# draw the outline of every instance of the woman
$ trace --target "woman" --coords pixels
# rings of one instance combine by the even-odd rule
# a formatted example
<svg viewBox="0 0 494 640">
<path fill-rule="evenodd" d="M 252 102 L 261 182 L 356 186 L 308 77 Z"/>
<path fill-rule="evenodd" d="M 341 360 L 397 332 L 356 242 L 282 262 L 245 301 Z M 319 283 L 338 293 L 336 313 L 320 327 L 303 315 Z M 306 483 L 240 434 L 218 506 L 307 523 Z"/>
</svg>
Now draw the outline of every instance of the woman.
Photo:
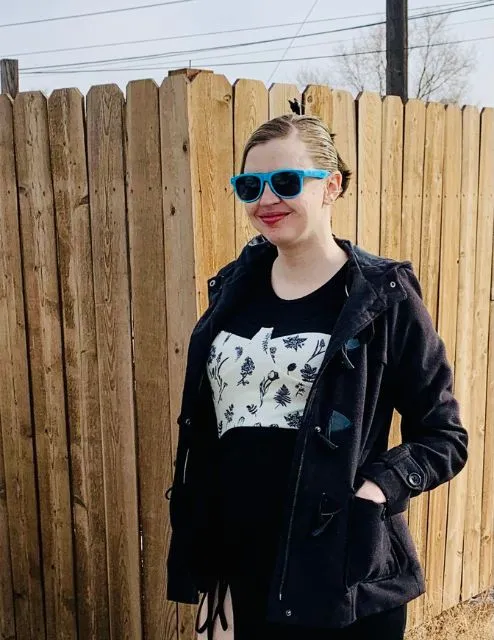
<svg viewBox="0 0 494 640">
<path fill-rule="evenodd" d="M 424 579 L 403 514 L 410 498 L 450 480 L 466 464 L 467 438 L 452 391 L 452 378 L 444 347 L 421 300 L 420 287 L 410 264 L 373 256 L 331 233 L 331 208 L 347 187 L 351 174 L 339 156 L 327 127 L 317 117 L 289 115 L 266 122 L 252 135 L 245 148 L 241 172 L 231 182 L 259 236 L 246 246 L 239 257 L 209 281 L 210 305 L 191 335 L 180 419 L 180 433 L 171 503 L 172 538 L 168 562 L 168 598 L 179 602 L 198 603 L 199 592 L 204 593 L 198 631 L 219 639 L 220 626 L 237 640 L 403 639 L 407 603 L 424 592 Z M 387 443 L 394 407 L 402 414 L 402 444 L 388 450 Z"/>
</svg>

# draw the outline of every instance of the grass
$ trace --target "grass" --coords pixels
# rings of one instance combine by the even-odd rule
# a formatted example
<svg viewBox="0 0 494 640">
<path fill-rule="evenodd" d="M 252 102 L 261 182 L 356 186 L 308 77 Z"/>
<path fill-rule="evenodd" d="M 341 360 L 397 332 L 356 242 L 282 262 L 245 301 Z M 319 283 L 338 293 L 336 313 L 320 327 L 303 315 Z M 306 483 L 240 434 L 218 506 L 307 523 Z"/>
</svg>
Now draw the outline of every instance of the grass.
<svg viewBox="0 0 494 640">
<path fill-rule="evenodd" d="M 494 640 L 494 592 L 486 593 L 471 600 L 460 604 L 444 612 L 438 617 L 409 631 L 406 636 L 406 640 Z"/>
</svg>

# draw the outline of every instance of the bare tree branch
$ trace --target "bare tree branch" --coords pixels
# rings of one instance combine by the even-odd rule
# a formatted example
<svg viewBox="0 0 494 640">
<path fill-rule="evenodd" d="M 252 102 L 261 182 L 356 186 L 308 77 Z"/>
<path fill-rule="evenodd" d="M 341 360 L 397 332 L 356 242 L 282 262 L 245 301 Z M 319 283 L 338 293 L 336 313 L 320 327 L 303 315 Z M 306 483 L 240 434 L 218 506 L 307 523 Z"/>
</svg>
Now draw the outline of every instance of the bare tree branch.
<svg viewBox="0 0 494 640">
<path fill-rule="evenodd" d="M 419 21 L 410 22 L 409 47 L 409 95 L 427 101 L 458 102 L 465 99 L 469 86 L 469 78 L 475 66 L 475 54 L 473 50 L 457 44 L 441 44 L 455 39 L 447 24 L 448 16 L 432 16 Z M 386 32 L 384 24 L 366 31 L 362 37 L 356 39 L 346 48 L 339 51 L 344 55 L 337 58 L 328 66 L 319 68 L 307 67 L 298 73 L 297 80 L 300 85 L 315 83 L 336 85 L 358 93 L 364 90 L 377 91 L 384 96 L 386 89 Z M 368 55 L 354 55 L 363 51 L 370 51 Z"/>
</svg>

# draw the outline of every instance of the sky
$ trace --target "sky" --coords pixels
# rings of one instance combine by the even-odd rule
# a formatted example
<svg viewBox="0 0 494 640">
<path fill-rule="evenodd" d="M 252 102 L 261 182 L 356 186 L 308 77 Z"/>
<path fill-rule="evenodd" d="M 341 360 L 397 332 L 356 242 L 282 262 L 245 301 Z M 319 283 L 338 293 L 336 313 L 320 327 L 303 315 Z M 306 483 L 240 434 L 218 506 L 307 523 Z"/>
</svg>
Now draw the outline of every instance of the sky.
<svg viewBox="0 0 494 640">
<path fill-rule="evenodd" d="M 338 29 L 357 26 L 384 19 L 386 0 L 348 0 L 341 2 L 326 0 L 190 0 L 173 0 L 174 4 L 164 5 L 171 0 L 17 0 L 0 0 L 0 58 L 12 57 L 20 60 L 20 91 L 42 90 L 49 95 L 55 88 L 78 87 L 85 95 L 93 84 L 117 83 L 123 90 L 130 80 L 153 77 L 159 84 L 170 69 L 188 66 L 211 69 L 226 76 L 231 83 L 240 77 L 261 80 L 269 86 L 273 82 L 295 82 L 301 68 L 320 68 L 334 61 L 323 57 L 334 55 L 365 32 L 361 30 L 333 32 Z M 483 8 L 455 13 L 448 18 L 448 33 L 451 41 L 470 40 L 463 45 L 473 50 L 477 61 L 464 102 L 480 106 L 494 106 L 494 3 L 487 0 Z M 455 0 L 440 0 L 435 6 L 428 0 L 409 0 L 410 17 L 432 6 L 457 9 L 474 2 Z M 143 7 L 135 10 L 62 20 L 52 20 L 61 16 L 126 9 L 130 7 Z M 13 23 L 41 21 L 34 24 L 8 26 Z M 149 56 L 143 60 L 131 60 L 137 56 Z M 230 46 L 252 42 L 257 43 L 246 46 Z M 308 58 L 302 61 L 290 61 L 294 58 Z M 143 8 L 151 3 L 159 6 Z"/>
</svg>

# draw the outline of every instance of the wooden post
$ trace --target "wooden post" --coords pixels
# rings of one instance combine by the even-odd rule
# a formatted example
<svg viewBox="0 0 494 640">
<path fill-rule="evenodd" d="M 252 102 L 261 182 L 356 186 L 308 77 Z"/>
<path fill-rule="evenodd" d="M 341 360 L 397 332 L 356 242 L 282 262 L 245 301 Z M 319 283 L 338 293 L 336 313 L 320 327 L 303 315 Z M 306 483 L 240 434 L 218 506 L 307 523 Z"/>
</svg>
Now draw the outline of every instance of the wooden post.
<svg viewBox="0 0 494 640">
<path fill-rule="evenodd" d="M 386 7 L 387 73 L 386 72 L 387 86 L 386 91 L 387 95 L 395 95 L 399 96 L 404 100 L 408 100 L 408 0 L 387 0 Z"/>
<path fill-rule="evenodd" d="M 8 94 L 13 98 L 15 98 L 19 90 L 19 67 L 18 60 L 10 59 L 1 59 L 0 64 L 1 92 L 3 94 Z"/>
</svg>

